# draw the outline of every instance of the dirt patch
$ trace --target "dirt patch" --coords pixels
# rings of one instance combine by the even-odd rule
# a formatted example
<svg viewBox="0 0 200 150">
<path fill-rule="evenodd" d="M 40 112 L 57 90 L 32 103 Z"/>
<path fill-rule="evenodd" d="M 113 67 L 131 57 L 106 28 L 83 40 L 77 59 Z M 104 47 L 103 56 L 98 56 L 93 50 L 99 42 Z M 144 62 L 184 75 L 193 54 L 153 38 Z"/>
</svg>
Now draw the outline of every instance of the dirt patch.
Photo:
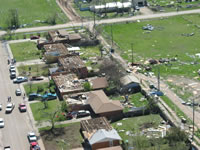
<svg viewBox="0 0 200 150">
<path fill-rule="evenodd" d="M 166 81 L 167 81 L 169 85 L 171 85 L 173 91 L 175 91 L 178 95 L 182 95 L 183 96 L 189 100 L 189 99 L 191 100 L 197 96 L 200 91 L 200 81 L 194 79 L 190 79 L 182 76 L 172 76 L 168 77 Z M 199 103 L 200 103 L 200 100 L 196 101 Z"/>
<path fill-rule="evenodd" d="M 82 140 L 83 140 L 80 133 L 80 123 L 74 123 L 72 124 L 68 124 L 68 126 L 60 128 L 56 128 L 53 132 L 46 130 L 40 132 L 42 139 L 44 143 L 45 149 L 50 150 L 59 150 L 63 149 L 68 150 L 75 148 L 82 147 Z"/>
</svg>

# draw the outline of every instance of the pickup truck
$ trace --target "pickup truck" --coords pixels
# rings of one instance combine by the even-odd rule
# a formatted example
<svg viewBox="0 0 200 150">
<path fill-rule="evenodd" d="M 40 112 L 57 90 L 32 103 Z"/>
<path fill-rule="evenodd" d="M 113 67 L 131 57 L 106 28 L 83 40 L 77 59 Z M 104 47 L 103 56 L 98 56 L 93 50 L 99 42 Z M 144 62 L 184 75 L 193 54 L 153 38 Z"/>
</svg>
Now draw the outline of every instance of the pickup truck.
<svg viewBox="0 0 200 150">
<path fill-rule="evenodd" d="M 43 80 L 43 77 L 38 76 L 34 76 L 29 80 L 34 81 Z"/>
</svg>

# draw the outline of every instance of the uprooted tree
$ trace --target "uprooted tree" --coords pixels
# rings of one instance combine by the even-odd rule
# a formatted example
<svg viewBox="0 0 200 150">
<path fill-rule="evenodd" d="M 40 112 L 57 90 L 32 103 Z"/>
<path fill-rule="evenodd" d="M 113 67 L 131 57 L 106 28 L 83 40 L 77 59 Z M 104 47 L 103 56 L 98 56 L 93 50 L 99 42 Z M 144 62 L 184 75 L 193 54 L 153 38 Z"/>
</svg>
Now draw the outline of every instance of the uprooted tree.
<svg viewBox="0 0 200 150">
<path fill-rule="evenodd" d="M 98 71 L 102 74 L 105 74 L 111 84 L 114 84 L 115 87 L 119 87 L 120 86 L 120 82 L 119 79 L 123 76 L 125 75 L 125 71 L 120 64 L 119 64 L 115 61 L 108 58 L 107 58 L 103 60 L 100 66 L 100 71 Z"/>
</svg>

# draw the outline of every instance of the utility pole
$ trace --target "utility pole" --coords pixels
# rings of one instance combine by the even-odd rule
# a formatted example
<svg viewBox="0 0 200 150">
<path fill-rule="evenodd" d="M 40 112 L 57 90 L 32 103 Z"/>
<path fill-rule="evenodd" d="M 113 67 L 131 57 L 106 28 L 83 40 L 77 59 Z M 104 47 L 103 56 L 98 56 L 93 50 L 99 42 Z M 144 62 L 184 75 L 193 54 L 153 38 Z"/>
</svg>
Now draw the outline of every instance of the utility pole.
<svg viewBox="0 0 200 150">
<path fill-rule="evenodd" d="M 131 43 L 132 56 L 132 61 L 131 65 L 133 66 L 133 43 Z"/>
<path fill-rule="evenodd" d="M 194 141 L 194 126 L 195 116 L 194 103 L 194 97 L 193 100 L 193 126 L 192 137 L 192 141 Z"/>
<path fill-rule="evenodd" d="M 160 91 L 160 68 L 158 64 L 158 78 L 157 76 L 158 80 L 158 91 Z"/>
<path fill-rule="evenodd" d="M 113 35 L 112 24 L 111 24 L 110 28 L 111 26 L 111 43 L 112 41 L 111 45 L 111 49 L 113 49 Z"/>
<path fill-rule="evenodd" d="M 93 20 L 93 24 L 94 22 L 93 29 L 93 33 L 95 34 L 96 21 L 95 14 L 96 11 L 94 7 Z"/>
</svg>

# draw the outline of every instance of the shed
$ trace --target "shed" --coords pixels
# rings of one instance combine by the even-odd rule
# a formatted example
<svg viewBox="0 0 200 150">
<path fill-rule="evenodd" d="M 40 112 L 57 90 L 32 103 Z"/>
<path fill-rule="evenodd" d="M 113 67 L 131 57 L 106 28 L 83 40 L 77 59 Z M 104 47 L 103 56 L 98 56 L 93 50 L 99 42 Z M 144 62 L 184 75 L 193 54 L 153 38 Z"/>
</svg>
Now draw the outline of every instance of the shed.
<svg viewBox="0 0 200 150">
<path fill-rule="evenodd" d="M 127 75 L 121 78 L 120 79 L 121 87 L 120 92 L 123 93 L 136 93 L 141 91 L 140 83 L 139 81 L 135 76 L 131 75 Z"/>
</svg>

